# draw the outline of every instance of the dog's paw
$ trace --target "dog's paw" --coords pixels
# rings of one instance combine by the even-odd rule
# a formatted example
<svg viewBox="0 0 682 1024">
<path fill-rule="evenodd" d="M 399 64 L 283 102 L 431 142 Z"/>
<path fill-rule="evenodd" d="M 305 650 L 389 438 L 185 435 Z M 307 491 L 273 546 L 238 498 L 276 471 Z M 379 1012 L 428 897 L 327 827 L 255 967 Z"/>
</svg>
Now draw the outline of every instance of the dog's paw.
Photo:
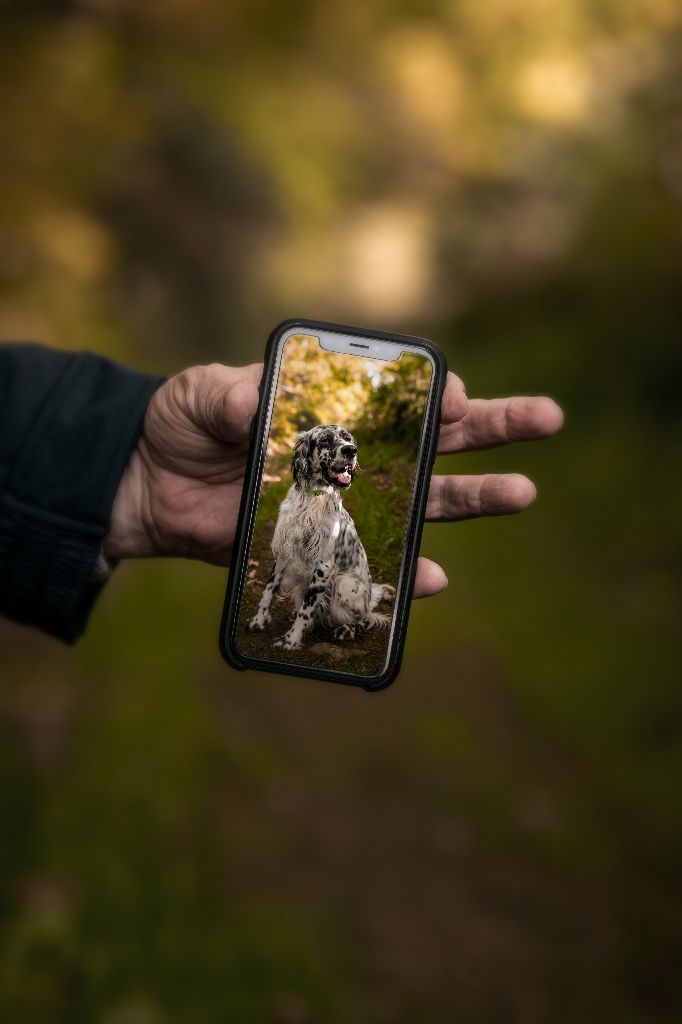
<svg viewBox="0 0 682 1024">
<path fill-rule="evenodd" d="M 286 635 L 275 641 L 274 646 L 283 650 L 291 651 L 292 650 L 297 650 L 301 648 L 302 644 L 292 639 L 287 635 Z"/>
<path fill-rule="evenodd" d="M 252 633 L 255 632 L 264 631 L 265 627 L 269 624 L 270 619 L 269 615 L 260 619 L 256 616 L 248 622 L 246 627 L 247 631 Z"/>
<path fill-rule="evenodd" d="M 389 602 L 393 601 L 396 593 L 396 589 L 392 586 L 385 583 L 382 587 L 382 600 Z"/>
<path fill-rule="evenodd" d="M 352 625 L 344 624 L 337 627 L 334 631 L 334 635 L 335 639 L 343 641 L 346 640 L 353 640 L 355 637 L 355 633 L 356 627 Z"/>
</svg>

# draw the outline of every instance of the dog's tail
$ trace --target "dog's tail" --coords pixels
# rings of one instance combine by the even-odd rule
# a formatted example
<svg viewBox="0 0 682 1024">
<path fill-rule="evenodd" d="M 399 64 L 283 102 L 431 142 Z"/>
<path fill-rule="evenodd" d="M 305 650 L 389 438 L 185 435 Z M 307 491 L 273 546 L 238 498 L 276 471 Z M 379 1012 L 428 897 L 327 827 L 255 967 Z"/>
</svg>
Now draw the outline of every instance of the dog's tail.
<svg viewBox="0 0 682 1024">
<path fill-rule="evenodd" d="M 390 602 L 394 599 L 396 590 L 393 586 L 385 584 L 376 583 L 371 586 L 370 612 L 374 609 L 380 601 L 385 600 Z M 386 616 L 378 616 L 384 618 Z"/>
</svg>

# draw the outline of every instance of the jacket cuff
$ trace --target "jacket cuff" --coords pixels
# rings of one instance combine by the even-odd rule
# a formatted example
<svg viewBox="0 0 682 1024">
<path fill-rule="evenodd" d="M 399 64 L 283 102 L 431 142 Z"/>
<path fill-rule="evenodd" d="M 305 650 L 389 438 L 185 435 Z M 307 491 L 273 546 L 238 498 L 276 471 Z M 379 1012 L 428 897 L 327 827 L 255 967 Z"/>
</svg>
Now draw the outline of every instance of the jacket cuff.
<svg viewBox="0 0 682 1024">
<path fill-rule="evenodd" d="M 165 378 L 146 375 L 88 352 L 72 356 L 62 377 L 38 415 L 0 494 L 0 612 L 19 622 L 35 626 L 71 644 L 85 631 L 91 610 L 106 581 L 94 571 L 103 540 L 110 527 L 111 512 L 118 485 L 141 432 L 148 403 Z"/>
<path fill-rule="evenodd" d="M 102 540 L 99 531 L 74 522 L 49 520 L 37 512 L 6 495 L 0 507 L 0 564 L 4 578 L 5 614 L 16 621 L 32 625 L 69 643 L 75 642 L 85 629 L 92 607 L 105 582 L 91 582 L 90 577 Z"/>
</svg>

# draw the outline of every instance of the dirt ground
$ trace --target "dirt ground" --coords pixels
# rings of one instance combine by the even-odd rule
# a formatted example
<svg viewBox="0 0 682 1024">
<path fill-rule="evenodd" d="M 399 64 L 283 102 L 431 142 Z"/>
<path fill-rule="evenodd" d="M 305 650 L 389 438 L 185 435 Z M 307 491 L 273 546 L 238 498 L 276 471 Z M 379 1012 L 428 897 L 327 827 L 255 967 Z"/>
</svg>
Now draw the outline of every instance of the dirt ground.
<svg viewBox="0 0 682 1024">
<path fill-rule="evenodd" d="M 385 663 L 388 629 L 373 629 L 350 641 L 336 640 L 331 629 L 317 625 L 305 636 L 302 649 L 295 651 L 285 651 L 273 646 L 275 640 L 287 631 L 295 610 L 289 599 L 275 599 L 271 607 L 272 621 L 263 633 L 249 633 L 244 625 L 256 612 L 260 598 L 272 567 L 273 560 L 268 539 L 274 530 L 275 522 L 270 519 L 266 525 L 268 529 L 254 540 L 236 638 L 239 650 L 245 655 L 283 663 L 303 665 L 314 668 L 330 668 L 340 671 L 370 676 L 378 674 Z M 392 603 L 383 600 L 376 609 L 390 617 L 393 609 Z M 379 570 L 370 566 L 374 578 Z"/>
</svg>

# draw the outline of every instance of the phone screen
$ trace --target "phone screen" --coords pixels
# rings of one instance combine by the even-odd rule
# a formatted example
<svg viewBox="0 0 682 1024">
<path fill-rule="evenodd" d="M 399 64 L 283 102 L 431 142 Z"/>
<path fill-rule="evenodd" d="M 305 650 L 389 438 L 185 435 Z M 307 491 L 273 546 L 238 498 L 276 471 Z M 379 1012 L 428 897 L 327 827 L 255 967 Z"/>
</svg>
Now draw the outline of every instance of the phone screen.
<svg viewBox="0 0 682 1024">
<path fill-rule="evenodd" d="M 434 369 L 429 353 L 407 344 L 396 349 L 400 358 L 388 360 L 323 348 L 323 338 L 294 333 L 283 343 L 270 415 L 265 456 L 234 637 L 239 654 L 266 662 L 285 663 L 366 677 L 379 675 L 386 665 L 393 630 L 396 593 L 402 585 L 407 528 L 414 497 L 415 478 Z M 374 346 L 357 344 L 357 349 L 373 350 Z"/>
</svg>

